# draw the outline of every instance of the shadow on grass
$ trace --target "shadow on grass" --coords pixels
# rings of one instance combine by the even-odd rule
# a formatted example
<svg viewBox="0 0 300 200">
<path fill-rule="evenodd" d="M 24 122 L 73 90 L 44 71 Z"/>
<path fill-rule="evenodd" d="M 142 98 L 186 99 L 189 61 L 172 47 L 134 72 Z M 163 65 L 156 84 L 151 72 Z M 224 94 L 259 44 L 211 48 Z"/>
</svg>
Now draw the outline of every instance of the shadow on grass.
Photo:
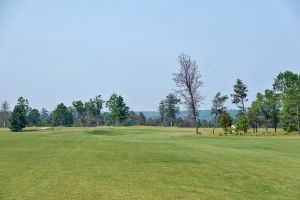
<svg viewBox="0 0 300 200">
<path fill-rule="evenodd" d="M 87 134 L 92 135 L 97 135 L 110 136 L 114 136 L 125 135 L 125 133 L 115 131 L 103 130 L 95 130 L 87 132 Z"/>
<path fill-rule="evenodd" d="M 18 132 L 38 132 L 42 130 L 39 129 L 24 129 L 21 131 Z"/>
<path fill-rule="evenodd" d="M 94 135 L 111 136 L 122 136 L 129 135 L 144 134 L 143 132 L 137 131 L 130 131 L 114 130 L 92 130 L 94 131 L 90 131 L 86 133 L 90 135 Z"/>
</svg>

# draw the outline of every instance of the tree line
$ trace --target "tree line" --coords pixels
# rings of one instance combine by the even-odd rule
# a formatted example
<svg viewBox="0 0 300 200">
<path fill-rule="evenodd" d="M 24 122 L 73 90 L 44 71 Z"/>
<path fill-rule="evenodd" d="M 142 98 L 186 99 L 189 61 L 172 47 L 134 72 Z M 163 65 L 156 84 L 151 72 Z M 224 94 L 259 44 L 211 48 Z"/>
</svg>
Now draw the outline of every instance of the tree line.
<svg viewBox="0 0 300 200">
<path fill-rule="evenodd" d="M 213 119 L 211 123 L 213 128 L 212 132 L 215 133 L 215 127 L 223 127 L 225 134 L 233 134 L 233 128 L 236 135 L 246 134 L 250 126 L 256 134 L 260 128 L 264 128 L 265 132 L 269 132 L 269 128 L 274 128 L 276 133 L 278 126 L 287 132 L 292 132 L 297 131 L 300 135 L 300 75 L 287 70 L 278 74 L 274 81 L 272 89 L 267 89 L 262 93 L 257 93 L 256 98 L 248 109 L 246 106 L 248 91 L 246 84 L 241 80 L 237 79 L 233 87 L 233 93 L 230 95 L 232 103 L 238 107 L 239 112 L 235 119 L 231 117 L 226 108 L 225 103 L 230 97 L 217 92 L 212 101 L 211 112 Z M 173 79 L 178 89 L 175 90 L 175 94 L 170 94 L 160 102 L 158 112 L 159 110 L 161 125 L 167 126 L 173 126 L 173 122 L 176 121 L 176 116 L 179 111 L 178 103 L 184 103 L 189 113 L 189 117 L 192 122 L 197 134 L 200 134 L 198 127 L 202 122 L 198 119 L 199 113 L 199 107 L 203 99 L 199 91 L 203 84 L 196 61 L 189 56 L 181 54 L 178 59 L 180 68 L 178 73 L 173 74 Z"/>
<path fill-rule="evenodd" d="M 8 126 L 11 130 L 15 131 L 19 131 L 28 126 L 96 126 L 103 125 L 105 120 L 105 123 L 115 125 L 124 125 L 129 116 L 129 108 L 124 101 L 123 97 L 114 93 L 107 101 L 102 100 L 101 95 L 95 97 L 86 102 L 80 100 L 72 102 L 72 106 L 68 107 L 62 103 L 58 104 L 54 110 L 50 113 L 44 108 L 40 111 L 36 109 L 30 107 L 28 100 L 20 96 L 17 103 L 12 112 L 7 111 L 8 121 Z M 102 108 L 106 105 L 110 112 L 102 113 Z"/>
<path fill-rule="evenodd" d="M 248 93 L 247 85 L 242 80 L 237 79 L 233 87 L 233 93 L 229 96 L 217 92 L 212 101 L 211 112 L 213 119 L 209 121 L 199 119 L 199 112 L 200 106 L 204 98 L 199 91 L 203 85 L 197 62 L 187 55 L 181 54 L 178 58 L 179 68 L 178 72 L 173 74 L 173 79 L 176 86 L 175 92 L 169 94 L 159 103 L 158 107 L 159 117 L 151 118 L 146 118 L 142 112 L 138 113 L 131 111 L 125 102 L 122 96 L 113 93 L 107 101 L 102 100 L 101 95 L 95 97 L 86 102 L 80 100 L 74 101 L 71 106 L 67 106 L 62 103 L 58 104 L 57 106 L 51 113 L 44 108 L 40 111 L 30 107 L 27 99 L 20 97 L 12 112 L 10 112 L 8 102 L 4 101 L 1 105 L 0 116 L 0 126 L 9 128 L 14 131 L 18 131 L 28 126 L 88 126 L 111 125 L 119 125 L 128 126 L 133 125 L 195 127 L 196 134 L 200 134 L 198 127 L 203 127 L 212 128 L 213 135 L 215 132 L 215 128 L 219 127 L 223 128 L 225 134 L 233 134 L 233 128 L 236 135 L 246 134 L 249 128 L 252 128 L 254 132 L 258 132 L 260 128 L 264 128 L 267 133 L 270 128 L 274 128 L 275 133 L 279 127 L 288 132 L 298 131 L 300 135 L 300 75 L 289 71 L 279 73 L 274 80 L 273 87 L 262 92 L 257 93 L 256 98 L 247 109 L 246 105 Z M 234 118 L 229 114 L 225 105 L 230 96 L 232 103 L 238 107 L 239 111 L 238 115 Z M 187 117 L 179 117 L 179 104 L 184 104 L 188 113 Z M 108 108 L 108 112 L 103 112 L 104 107 Z"/>
</svg>

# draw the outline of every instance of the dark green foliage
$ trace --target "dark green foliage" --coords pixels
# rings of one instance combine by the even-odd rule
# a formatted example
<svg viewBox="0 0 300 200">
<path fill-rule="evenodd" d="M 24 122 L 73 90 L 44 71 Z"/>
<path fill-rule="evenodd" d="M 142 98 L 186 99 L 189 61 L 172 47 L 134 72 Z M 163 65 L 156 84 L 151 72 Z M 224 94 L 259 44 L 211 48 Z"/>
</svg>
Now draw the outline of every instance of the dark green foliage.
<svg viewBox="0 0 300 200">
<path fill-rule="evenodd" d="M 226 135 L 228 134 L 228 132 L 232 133 L 231 128 L 233 121 L 232 117 L 230 115 L 227 111 L 223 111 L 218 119 L 218 125 L 222 127 Z"/>
<path fill-rule="evenodd" d="M 128 118 L 125 120 L 124 119 L 123 125 L 126 126 L 132 126 L 137 125 L 138 120 L 138 116 L 135 112 L 131 111 L 130 110 Z"/>
<path fill-rule="evenodd" d="M 292 72 L 290 71 L 286 71 L 278 74 L 273 85 L 274 89 L 279 92 L 285 93 L 296 92 L 298 89 L 299 91 L 299 77 L 300 75 Z"/>
<path fill-rule="evenodd" d="M 210 120 L 202 119 L 203 120 L 198 120 L 199 127 L 202 128 L 213 128 L 215 124 L 214 123 L 214 122 Z M 190 127 L 190 125 L 189 125 L 185 127 Z"/>
<path fill-rule="evenodd" d="M 288 71 L 281 73 L 276 77 L 275 82 L 273 86 L 276 92 L 280 93 L 282 109 L 280 115 L 280 124 L 283 129 L 288 132 L 297 131 L 298 131 L 300 135 L 300 75 L 289 71 Z"/>
<path fill-rule="evenodd" d="M 164 100 L 162 100 L 159 105 L 159 108 L 158 108 L 161 124 L 162 126 L 166 124 L 166 111 L 165 113 L 166 108 L 166 104 Z"/>
<path fill-rule="evenodd" d="M 219 117 L 226 109 L 226 107 L 224 105 L 226 101 L 228 98 L 228 96 L 226 95 L 222 96 L 220 92 L 218 92 L 215 96 L 213 100 L 212 101 L 211 113 L 214 117 L 214 124 L 213 133 L 214 135 L 215 128 Z"/>
<path fill-rule="evenodd" d="M 61 102 L 51 114 L 51 122 L 53 126 L 71 126 L 73 123 L 73 119 L 71 111 L 62 103 Z"/>
<path fill-rule="evenodd" d="M 146 123 L 146 119 L 143 113 L 141 112 L 138 113 L 131 111 L 130 110 L 128 119 L 125 120 L 124 123 L 125 126 L 142 125 L 145 125 Z"/>
<path fill-rule="evenodd" d="M 253 128 L 254 132 L 258 132 L 258 128 L 262 123 L 263 125 L 263 116 L 262 116 L 260 103 L 256 100 L 257 101 L 252 102 L 251 106 L 248 111 L 247 114 L 248 114 L 248 118 L 250 126 Z"/>
<path fill-rule="evenodd" d="M 26 111 L 23 106 L 20 105 L 16 105 L 13 110 L 13 111 L 9 116 L 9 128 L 13 131 L 19 131 L 26 127 L 27 124 Z"/>
<path fill-rule="evenodd" d="M 114 93 L 113 93 L 108 101 L 106 101 L 106 107 L 111 111 L 112 111 L 116 101 L 117 101 L 118 95 Z"/>
<path fill-rule="evenodd" d="M 36 109 L 31 109 L 28 114 L 28 126 L 40 126 L 41 124 L 41 120 L 39 111 Z"/>
<path fill-rule="evenodd" d="M 101 111 L 102 110 L 104 101 L 101 99 L 101 95 L 99 95 L 94 98 L 91 98 L 87 103 L 86 101 L 85 106 L 87 114 L 87 125 L 92 126 L 96 125 L 97 127 L 100 123 Z"/>
<path fill-rule="evenodd" d="M 122 96 L 119 96 L 115 94 L 114 93 L 106 103 L 106 105 L 110 111 L 110 115 L 112 119 L 113 124 L 123 124 L 125 120 L 129 117 L 129 107 L 126 105 Z"/>
<path fill-rule="evenodd" d="M 171 127 L 172 125 L 173 127 L 174 121 L 176 119 L 176 115 L 179 111 L 179 107 L 176 105 L 180 102 L 180 98 L 179 100 L 174 94 L 170 94 L 168 96 L 167 95 L 165 100 L 166 106 L 165 111 L 166 113 L 166 117 Z"/>
<path fill-rule="evenodd" d="M 271 122 L 272 125 L 275 129 L 275 133 L 277 130 L 277 129 L 279 121 L 280 102 L 280 96 L 277 94 L 272 90 L 265 90 L 264 98 L 265 98 L 266 103 L 265 108 L 266 106 L 267 113 L 268 121 Z"/>
<path fill-rule="evenodd" d="M 237 135 L 239 135 L 246 134 L 248 130 L 249 125 L 248 127 L 249 122 L 248 121 L 248 117 L 245 115 L 240 115 L 237 121 L 236 128 L 235 130 Z"/>
<path fill-rule="evenodd" d="M 79 126 L 97 126 L 100 124 L 101 118 L 101 109 L 102 111 L 104 101 L 101 99 L 101 95 L 99 95 L 94 98 L 92 98 L 87 102 L 78 101 L 74 101 L 72 104 L 74 109 L 74 114 L 73 112 L 74 118 L 74 125 Z"/>
<path fill-rule="evenodd" d="M 250 117 L 249 120 L 250 125 L 254 128 L 255 132 L 257 132 L 259 126 L 265 125 L 264 126 L 267 132 L 268 132 L 268 128 L 271 120 L 272 118 L 272 111 L 269 99 L 267 99 L 267 96 L 261 93 L 257 93 L 256 98 L 256 100 L 254 101 L 249 109 L 248 117 Z M 266 91 L 267 93 L 269 92 L 267 91 Z"/>
<path fill-rule="evenodd" d="M 180 101 L 175 95 L 171 93 L 172 94 L 167 95 L 165 99 L 160 102 L 159 107 L 159 112 L 162 125 L 164 125 L 167 123 L 171 126 L 173 126 L 176 119 L 176 114 L 179 113 L 179 107 L 177 106 Z"/>
<path fill-rule="evenodd" d="M 48 112 L 44 107 L 41 112 L 41 117 L 40 115 L 41 121 L 41 126 L 45 126 L 45 127 L 50 125 L 50 116 Z"/>
<path fill-rule="evenodd" d="M 83 102 L 81 101 L 73 101 L 72 105 L 73 105 L 75 113 L 74 114 L 75 124 L 81 126 L 85 125 L 86 121 L 86 108 Z"/>
<path fill-rule="evenodd" d="M 113 108 L 112 112 L 115 117 L 119 123 L 121 123 L 128 118 L 129 112 L 129 107 L 127 106 L 126 105 L 122 96 L 118 96 L 118 97 L 113 107 Z"/>
<path fill-rule="evenodd" d="M 241 81 L 243 80 L 237 79 L 236 84 L 234 86 L 234 94 L 230 95 L 233 97 L 232 102 L 234 104 L 236 104 L 241 111 L 241 113 L 245 114 L 246 113 L 245 102 L 248 101 L 247 96 L 247 91 L 248 93 L 247 86 Z"/>
<path fill-rule="evenodd" d="M 19 131 L 26 127 L 28 122 L 27 115 L 29 109 L 29 105 L 28 100 L 23 98 L 24 97 L 20 97 L 18 100 L 18 104 L 14 107 L 13 111 L 9 116 L 9 128 L 13 131 Z"/>
</svg>

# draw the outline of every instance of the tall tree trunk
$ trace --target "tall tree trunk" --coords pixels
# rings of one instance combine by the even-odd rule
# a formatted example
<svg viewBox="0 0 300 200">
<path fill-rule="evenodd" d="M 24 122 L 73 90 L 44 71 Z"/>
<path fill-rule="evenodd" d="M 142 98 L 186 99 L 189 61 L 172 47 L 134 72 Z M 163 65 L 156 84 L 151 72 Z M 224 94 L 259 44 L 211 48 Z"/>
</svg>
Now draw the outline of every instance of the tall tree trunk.
<svg viewBox="0 0 300 200">
<path fill-rule="evenodd" d="M 194 116 L 194 120 L 196 132 L 196 134 L 200 134 L 198 130 L 198 127 L 197 118 L 198 117 Z"/>
<path fill-rule="evenodd" d="M 300 136 L 300 125 L 299 112 L 299 104 L 297 107 L 297 120 L 298 132 Z"/>
<path fill-rule="evenodd" d="M 171 118 L 170 122 L 170 126 L 173 127 L 173 118 Z"/>
<path fill-rule="evenodd" d="M 245 114 L 245 110 L 244 101 L 242 98 L 242 110 L 243 114 Z"/>
<path fill-rule="evenodd" d="M 213 134 L 214 136 L 216 125 L 216 123 L 217 115 L 215 115 L 214 121 Z"/>
</svg>

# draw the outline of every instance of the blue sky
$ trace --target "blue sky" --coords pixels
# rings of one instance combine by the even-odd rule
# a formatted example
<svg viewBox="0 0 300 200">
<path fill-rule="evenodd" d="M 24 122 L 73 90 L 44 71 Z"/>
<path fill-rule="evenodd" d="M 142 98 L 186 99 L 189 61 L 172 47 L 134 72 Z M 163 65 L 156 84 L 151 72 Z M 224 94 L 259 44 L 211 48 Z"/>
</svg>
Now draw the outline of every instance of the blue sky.
<svg viewBox="0 0 300 200">
<path fill-rule="evenodd" d="M 52 109 L 60 102 L 70 105 L 73 100 L 86 100 L 100 93 L 105 100 L 114 92 L 122 95 L 132 110 L 141 111 L 156 110 L 159 101 L 175 88 L 171 75 L 178 70 L 177 56 L 182 52 L 197 60 L 205 85 L 201 90 L 206 99 L 200 109 L 209 109 L 212 97 L 219 91 L 224 94 L 232 94 L 232 86 L 238 77 L 248 85 L 250 101 L 254 98 L 256 93 L 271 87 L 274 78 L 280 71 L 291 70 L 300 73 L 300 1 L 293 0 L 210 1 L 174 0 L 124 1 L 78 1 L 0 0 L 0 68 L 1 72 L 0 87 L 0 101 L 7 99 L 13 106 L 20 95 L 28 98 L 32 107 Z M 229 108 L 236 107 L 228 103 Z"/>
</svg>

